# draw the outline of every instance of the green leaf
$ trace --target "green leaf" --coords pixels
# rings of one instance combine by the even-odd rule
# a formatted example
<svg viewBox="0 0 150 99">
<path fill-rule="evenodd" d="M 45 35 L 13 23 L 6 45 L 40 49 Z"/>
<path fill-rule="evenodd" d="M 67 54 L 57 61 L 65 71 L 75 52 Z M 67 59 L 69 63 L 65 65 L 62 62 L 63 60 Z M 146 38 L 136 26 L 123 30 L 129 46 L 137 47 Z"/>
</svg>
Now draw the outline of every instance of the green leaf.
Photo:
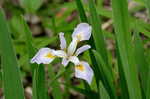
<svg viewBox="0 0 150 99">
<path fill-rule="evenodd" d="M 33 86 L 34 90 L 33 88 L 34 93 L 33 91 L 34 95 L 33 93 L 33 99 L 47 99 L 47 91 L 46 87 L 45 76 L 44 65 L 40 65 L 35 69 L 34 74 L 35 72 L 33 79 L 34 77 L 33 82 Z"/>
<path fill-rule="evenodd" d="M 73 72 L 73 68 L 72 70 L 73 67 L 70 63 L 68 67 L 67 65 L 66 69 L 65 67 L 66 71 L 63 76 L 64 76 L 65 82 L 68 86 L 71 85 L 71 75 Z M 69 88 L 66 86 L 65 85 L 64 92 L 64 99 L 69 99 L 70 95 L 69 92 Z"/>
<path fill-rule="evenodd" d="M 82 89 L 75 86 L 69 85 L 65 83 L 64 85 L 69 88 L 74 90 L 84 95 L 89 99 L 97 99 L 98 98 L 98 94 L 95 92 L 91 90 L 90 91 L 86 89 Z"/>
<path fill-rule="evenodd" d="M 110 96 L 110 97 L 115 99 L 116 97 L 115 91 L 115 87 L 113 83 L 114 82 L 114 78 L 112 72 L 109 71 L 105 62 L 102 57 L 97 51 L 93 50 L 93 52 L 99 67 L 99 70 L 101 70 L 103 77 L 103 79 L 105 79 L 104 85 L 105 83 L 105 88 L 106 88 Z"/>
<path fill-rule="evenodd" d="M 146 99 L 150 99 L 150 78 L 147 79 L 147 83 L 146 88 L 147 86 L 146 93 Z M 150 76 L 150 68 L 149 70 L 149 74 L 146 76 Z"/>
<path fill-rule="evenodd" d="M 145 94 L 146 94 L 146 93 L 147 85 L 146 87 L 147 83 L 147 78 L 149 67 L 148 62 L 147 64 L 146 58 L 144 54 L 144 50 L 143 46 L 142 41 L 138 33 L 134 33 L 134 45 L 135 49 L 134 47 L 135 51 L 135 54 L 136 64 L 138 68 L 138 71 L 140 75 L 141 83 L 142 88 Z"/>
<path fill-rule="evenodd" d="M 51 87 L 52 87 L 52 94 L 54 99 L 63 99 L 62 95 L 62 91 L 60 87 L 60 84 L 56 78 L 55 80 L 53 80 L 53 83 Z M 49 71 L 49 75 L 51 79 L 53 79 L 55 78 L 55 73 L 52 71 L 54 71 L 52 67 L 52 65 L 49 65 L 48 69 Z"/>
<path fill-rule="evenodd" d="M 122 64 L 119 52 L 118 47 L 118 43 L 116 46 L 116 50 L 117 60 L 118 64 L 116 65 L 118 65 L 119 77 L 120 78 L 119 85 L 121 88 L 121 99 L 129 99 L 129 95 L 127 85 L 126 79 L 124 73 Z"/>
<path fill-rule="evenodd" d="M 2 81 L 2 70 L 0 69 L 0 88 L 2 88 L 3 81 Z M 0 65 L 1 66 L 1 65 Z M 0 67 L 1 68 L 1 67 Z"/>
<path fill-rule="evenodd" d="M 129 31 L 129 19 L 127 1 L 125 0 L 112 0 L 113 15 L 113 19 L 115 28 L 115 32 L 118 46 L 120 57 L 126 81 L 127 81 L 127 85 L 129 93 L 129 98 L 132 99 L 142 99 L 140 86 L 138 78 L 137 68 L 135 63 L 135 59 L 131 42 L 131 35 Z"/>
<path fill-rule="evenodd" d="M 89 43 L 92 47 L 92 48 L 97 50 L 99 53 L 104 55 L 105 53 L 105 56 L 103 57 L 105 61 L 107 61 L 106 63 L 108 63 L 106 51 L 104 39 L 103 34 L 101 29 L 101 25 L 100 21 L 99 17 L 100 18 L 97 13 L 93 0 L 89 0 L 88 5 L 89 3 L 90 15 L 90 19 L 92 26 L 92 35 L 90 40 Z M 96 79 L 96 82 L 98 90 L 99 91 L 100 91 L 99 88 L 99 80 L 102 80 L 104 84 L 105 80 L 105 79 L 102 74 L 103 74 L 99 68 L 98 64 L 96 60 L 94 54 L 93 56 L 92 50 L 88 51 L 90 52 L 90 56 L 92 61 L 93 68 Z M 99 93 L 101 92 L 97 92 Z"/>
<path fill-rule="evenodd" d="M 148 0 L 144 0 L 144 2 L 147 8 L 149 13 L 149 18 L 150 16 L 150 1 Z"/>
<path fill-rule="evenodd" d="M 56 77 L 53 77 L 49 85 L 52 86 L 54 82 L 58 79 L 63 75 L 65 75 L 63 74 L 67 71 L 66 70 L 63 66 L 62 68 L 60 68 L 59 72 L 54 76 Z"/>
<path fill-rule="evenodd" d="M 82 4 L 81 0 L 75 0 L 76 2 L 77 7 L 79 12 L 80 18 L 82 22 L 88 22 L 85 12 L 85 11 Z"/>
<path fill-rule="evenodd" d="M 150 93 L 149 95 L 150 91 L 150 78 L 148 77 L 147 79 L 147 83 L 146 88 L 147 86 L 146 93 L 146 99 L 150 99 Z M 150 60 L 149 62 L 150 58 L 150 50 L 147 50 L 145 56 L 146 54 L 146 58 L 149 66 L 150 66 Z M 149 71 L 147 76 L 150 76 L 150 68 L 147 70 Z"/>
<path fill-rule="evenodd" d="M 94 5 L 94 1 L 93 0 L 89 0 L 89 7 L 91 18 L 90 18 L 92 26 L 92 31 L 93 29 L 92 34 L 94 41 L 93 43 L 95 43 L 95 45 L 97 52 L 101 54 L 104 59 L 104 60 L 108 65 L 108 59 L 106 47 L 103 34 L 101 28 L 100 18 L 97 13 L 96 9 Z"/>
<path fill-rule="evenodd" d="M 20 3 L 22 7 L 26 10 L 26 12 L 34 13 L 35 12 L 39 9 L 43 2 L 43 0 L 20 0 Z"/>
<path fill-rule="evenodd" d="M 24 99 L 23 84 L 22 86 L 20 75 L 19 67 L 17 63 L 17 61 L 13 47 L 11 40 L 11 36 L 9 31 L 7 25 L 6 19 L 4 18 L 4 14 L 1 8 L 0 13 L 0 23 L 1 21 L 0 28 L 0 49 L 2 64 L 2 68 L 3 72 L 2 76 L 3 76 L 4 93 L 5 99 Z"/>
<path fill-rule="evenodd" d="M 36 99 L 47 99 L 47 91 L 45 81 L 45 76 L 44 65 L 39 65 L 39 66 L 36 64 L 30 64 L 32 70 L 33 82 L 33 97 L 31 98 Z M 18 21 L 21 23 L 18 25 L 22 26 L 22 32 L 25 36 L 23 37 L 25 37 L 25 41 L 27 49 L 28 57 L 28 63 L 29 63 L 31 58 L 35 55 L 36 49 L 37 48 L 33 47 L 33 43 L 32 45 L 33 41 L 32 34 L 27 24 L 24 20 L 23 17 L 17 16 L 18 17 Z"/>
<path fill-rule="evenodd" d="M 99 87 L 100 91 L 100 98 L 103 99 L 110 99 L 110 97 L 103 85 L 101 81 L 99 85 L 100 89 Z"/>
<path fill-rule="evenodd" d="M 32 41 L 36 42 L 33 44 L 37 46 L 35 47 L 38 48 L 38 49 L 49 45 L 54 43 L 58 40 L 58 36 L 55 36 L 50 38 L 48 37 L 44 37 L 36 38 Z"/>
</svg>

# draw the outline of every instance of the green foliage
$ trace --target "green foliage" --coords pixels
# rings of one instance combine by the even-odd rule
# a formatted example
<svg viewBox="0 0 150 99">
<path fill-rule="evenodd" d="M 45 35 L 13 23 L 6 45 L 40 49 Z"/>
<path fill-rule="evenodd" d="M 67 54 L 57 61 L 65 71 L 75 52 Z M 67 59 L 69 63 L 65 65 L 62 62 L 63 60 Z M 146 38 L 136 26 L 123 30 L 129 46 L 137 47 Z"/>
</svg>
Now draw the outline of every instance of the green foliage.
<svg viewBox="0 0 150 99">
<path fill-rule="evenodd" d="M 139 74 L 140 74 L 141 84 L 143 90 L 146 95 L 147 84 L 147 80 L 146 76 L 148 75 L 149 70 L 149 66 L 147 61 L 146 60 L 145 53 L 144 55 L 144 50 L 143 46 L 142 41 L 138 33 L 135 33 L 134 40 L 135 46 L 134 50 L 135 48 L 135 57 L 138 70 Z"/>
<path fill-rule="evenodd" d="M 51 64 L 50 66 L 49 64 L 48 70 L 49 68 L 49 72 L 50 78 L 53 78 L 54 80 L 53 79 L 53 83 L 54 84 L 50 84 L 50 87 L 52 85 L 52 94 L 54 98 L 55 99 L 63 99 L 63 97 L 61 91 L 60 84 L 57 79 L 55 79 L 54 79 L 56 77 L 55 73 L 52 71 L 54 71 Z"/>
<path fill-rule="evenodd" d="M 104 84 L 108 84 L 106 85 L 108 86 L 105 85 L 105 88 L 106 86 L 108 93 L 109 91 L 109 95 L 115 99 L 116 97 L 115 92 L 115 88 L 113 84 L 114 79 L 113 76 L 112 72 L 109 71 L 105 62 L 102 57 L 98 52 L 94 51 L 93 52 L 96 58 L 97 64 L 98 62 L 99 70 L 101 71 L 105 81 Z"/>
<path fill-rule="evenodd" d="M 26 10 L 26 12 L 30 13 L 34 13 L 39 9 L 43 2 L 43 0 L 20 0 L 20 3 L 22 7 Z"/>
<path fill-rule="evenodd" d="M 148 21 L 150 17 L 148 18 L 147 12 L 150 13 L 150 0 L 113 0 L 106 2 L 110 0 L 20 0 L 17 2 L 8 0 L 3 3 L 2 7 L 4 7 L 5 14 L 8 19 L 5 19 L 4 12 L 0 9 L 0 85 L 4 90 L 4 95 L 6 99 L 25 99 L 23 90 L 27 87 L 32 87 L 32 99 L 48 99 L 52 98 L 57 99 L 69 99 L 75 96 L 75 98 L 82 95 L 86 98 L 91 99 L 150 99 L 150 51 L 149 47 L 150 35 L 150 25 Z M 86 81 L 74 78 L 72 63 L 67 68 L 57 63 L 61 63 L 59 59 L 56 58 L 51 64 L 45 66 L 45 65 L 30 64 L 31 59 L 40 48 L 47 47 L 58 49 L 60 41 L 58 39 L 58 32 L 64 32 L 68 43 L 71 39 L 71 35 L 76 25 L 76 24 L 83 22 L 89 23 L 92 27 L 92 35 L 90 40 L 82 43 L 78 47 L 85 43 L 91 44 L 91 49 L 79 57 L 83 60 L 88 61 L 94 72 L 94 76 L 91 86 Z M 28 76 L 32 78 L 32 82 L 27 79 Z M 129 7 L 131 3 L 134 6 Z M 41 34 L 33 34 L 37 32 Z M 21 80 L 25 81 L 24 84 Z M 133 2 L 137 3 L 139 4 L 134 4 Z"/>
<path fill-rule="evenodd" d="M 122 66 L 126 81 L 127 81 L 127 85 L 129 93 L 129 95 L 130 99 L 142 99 L 140 86 L 139 83 L 137 69 L 134 58 L 135 58 L 134 55 L 131 42 L 131 35 L 129 31 L 129 19 L 127 7 L 127 1 L 125 0 L 119 1 L 121 0 L 112 0 L 113 13 L 113 17 L 115 29 L 116 37 L 118 46 L 118 50 L 120 55 L 120 59 L 122 64 L 121 66 Z"/>
<path fill-rule="evenodd" d="M 1 58 L 3 73 L 2 71 L 3 81 L 4 91 L 5 95 L 5 99 L 24 99 L 23 87 L 22 84 L 20 76 L 19 65 L 18 67 L 17 61 L 13 47 L 11 39 L 11 34 L 8 28 L 6 20 L 4 17 L 5 17 L 3 12 L 1 8 L 0 10 L 0 22 L 1 20 L 0 29 L 0 48 Z"/>
<path fill-rule="evenodd" d="M 100 98 L 103 99 L 110 99 L 110 97 L 102 83 L 100 82 L 99 86 L 100 86 L 99 90 L 100 88 Z"/>
</svg>

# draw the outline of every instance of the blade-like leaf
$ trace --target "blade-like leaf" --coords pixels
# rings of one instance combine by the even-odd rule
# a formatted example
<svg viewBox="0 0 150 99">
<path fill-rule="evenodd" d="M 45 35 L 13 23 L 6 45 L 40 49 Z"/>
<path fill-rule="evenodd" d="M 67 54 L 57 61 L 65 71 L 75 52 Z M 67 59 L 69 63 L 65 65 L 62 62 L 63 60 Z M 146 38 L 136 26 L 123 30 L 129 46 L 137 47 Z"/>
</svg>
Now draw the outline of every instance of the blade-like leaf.
<svg viewBox="0 0 150 99">
<path fill-rule="evenodd" d="M 84 95 L 89 99 L 98 99 L 98 94 L 91 90 L 90 91 L 86 89 L 82 89 L 75 86 L 72 86 L 65 83 L 64 85 L 69 88 L 74 90 Z"/>
<path fill-rule="evenodd" d="M 75 0 L 76 2 L 77 7 L 79 12 L 80 18 L 82 22 L 88 22 L 85 12 L 85 11 L 82 4 L 80 0 Z"/>
<path fill-rule="evenodd" d="M 39 66 L 35 64 L 32 64 L 30 65 L 32 69 L 33 83 L 33 97 L 31 98 L 36 99 L 46 99 L 47 97 L 47 91 L 45 81 L 45 76 L 44 65 L 39 65 Z M 36 50 L 35 49 L 33 46 L 32 41 L 33 41 L 32 34 L 28 26 L 24 20 L 23 17 L 19 17 L 18 15 L 18 21 L 21 23 L 18 25 L 22 26 L 22 32 L 25 36 L 25 40 L 27 48 L 28 54 L 28 62 L 30 62 L 30 60 L 34 55 Z"/>
<path fill-rule="evenodd" d="M 116 52 L 118 64 L 119 77 L 120 79 L 119 84 L 121 88 L 121 99 L 129 99 L 129 95 L 128 91 L 127 84 L 124 73 L 121 61 L 119 52 L 118 48 L 118 44 L 116 45 L 117 47 L 116 48 Z"/>
<path fill-rule="evenodd" d="M 0 13 L 0 23 L 1 21 L 0 26 L 0 49 L 2 64 L 2 68 L 3 72 L 2 76 L 3 76 L 4 93 L 5 99 L 24 99 L 24 95 L 23 88 L 21 81 L 19 69 L 17 62 L 17 61 L 11 40 L 11 36 L 7 26 L 6 20 L 5 20 L 3 11 L 2 10 L 1 8 Z"/>
<path fill-rule="evenodd" d="M 54 81 L 53 79 L 55 78 L 55 73 L 53 71 L 52 65 L 48 65 L 50 66 L 48 67 L 50 79 L 52 79 L 53 81 L 53 85 L 51 82 L 52 86 L 51 85 L 52 89 L 52 94 L 54 99 L 63 99 L 61 90 L 60 85 L 60 84 L 56 78 Z"/>
<path fill-rule="evenodd" d="M 135 56 L 136 62 L 138 69 L 138 71 L 140 75 L 142 89 L 144 92 L 145 94 L 146 92 L 147 86 L 146 88 L 147 82 L 147 78 L 149 67 L 148 63 L 147 62 L 144 54 L 144 50 L 142 42 L 140 37 L 138 33 L 134 33 L 134 45 L 135 49 L 134 47 L 135 51 Z"/>
<path fill-rule="evenodd" d="M 90 45 L 92 43 L 94 43 L 94 45 L 96 49 L 96 50 L 102 57 L 104 61 L 109 72 L 112 72 L 110 65 L 109 67 L 108 58 L 107 51 L 104 38 L 101 28 L 101 24 L 100 20 L 101 21 L 99 16 L 98 15 L 95 7 L 94 0 L 89 0 L 89 9 L 91 17 L 90 19 L 92 26 L 92 30 L 93 30 L 92 32 L 93 40 L 90 41 Z M 97 67 L 98 63 L 99 65 L 98 60 L 96 65 L 95 61 L 95 59 L 93 63 L 97 75 L 98 75 L 100 79 L 102 79 L 103 84 L 105 81 L 106 83 L 104 76 L 103 78 L 103 74 L 100 69 L 100 68 Z M 106 87 L 106 84 L 103 85 Z M 93 58 L 92 56 L 91 58 Z"/>
<path fill-rule="evenodd" d="M 110 97 L 103 85 L 101 81 L 99 85 L 100 89 L 99 87 L 100 91 L 100 98 L 103 99 L 110 99 Z"/>
<path fill-rule="evenodd" d="M 129 98 L 132 99 L 142 99 L 141 94 L 140 84 L 139 83 L 137 69 L 135 63 L 134 55 L 131 42 L 131 35 L 129 31 L 129 18 L 127 4 L 127 0 L 112 0 L 113 16 L 114 23 L 116 36 L 117 40 L 118 47 L 121 61 L 123 67 L 122 67 L 124 72 L 126 81 L 127 81 L 127 85 L 129 93 Z"/>
<path fill-rule="evenodd" d="M 99 71 L 100 69 L 105 80 L 104 85 L 105 83 L 105 88 L 106 88 L 110 96 L 110 97 L 115 99 L 116 97 L 116 96 L 115 92 L 116 94 L 115 89 L 113 82 L 114 82 L 114 78 L 112 72 L 109 71 L 107 67 L 105 62 L 102 57 L 97 51 L 93 50 L 93 52 L 99 67 Z"/>
<path fill-rule="evenodd" d="M 100 18 L 97 13 L 96 9 L 94 5 L 94 1 L 93 0 L 89 0 L 89 7 L 91 18 L 90 18 L 92 26 L 92 31 L 93 29 L 92 34 L 94 41 L 97 52 L 101 54 L 104 59 L 104 60 L 108 65 L 108 59 L 106 47 L 103 34 L 101 28 Z"/>
<path fill-rule="evenodd" d="M 147 85 L 146 88 L 147 86 L 146 93 L 146 99 L 150 99 L 150 78 L 148 78 L 147 81 Z M 150 70 L 149 68 L 149 72 L 148 76 L 150 76 Z"/>
<path fill-rule="evenodd" d="M 47 92 L 45 80 L 45 76 L 44 65 L 40 65 L 35 69 L 34 74 L 34 75 L 33 79 L 34 77 L 33 82 L 33 88 L 36 88 L 32 90 L 35 91 L 33 92 L 34 94 L 33 99 L 47 99 L 47 93 L 46 95 Z"/>
</svg>

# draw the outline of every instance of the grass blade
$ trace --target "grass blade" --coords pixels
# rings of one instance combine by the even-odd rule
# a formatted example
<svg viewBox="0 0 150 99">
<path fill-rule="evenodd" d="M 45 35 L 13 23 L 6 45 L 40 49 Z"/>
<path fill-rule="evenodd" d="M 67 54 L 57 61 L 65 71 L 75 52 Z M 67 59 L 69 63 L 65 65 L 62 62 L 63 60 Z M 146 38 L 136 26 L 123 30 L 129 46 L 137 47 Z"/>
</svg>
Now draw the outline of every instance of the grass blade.
<svg viewBox="0 0 150 99">
<path fill-rule="evenodd" d="M 101 81 L 99 85 L 100 89 L 99 87 L 100 91 L 100 98 L 103 99 L 110 99 L 110 97 L 103 85 Z"/>
<path fill-rule="evenodd" d="M 44 65 L 39 65 L 35 70 L 34 74 L 35 72 L 33 79 L 34 77 L 33 81 L 34 79 L 33 84 L 33 89 L 34 87 L 33 92 L 34 90 L 33 94 L 34 92 L 33 99 L 47 99 L 47 94 L 45 93 L 47 93 L 45 81 L 45 76 Z"/>
<path fill-rule="evenodd" d="M 82 22 L 88 22 L 85 12 L 85 11 L 82 4 L 80 0 L 75 0 L 76 2 L 77 7 L 79 12 L 80 18 Z"/>
<path fill-rule="evenodd" d="M 65 83 L 64 85 L 69 88 L 74 90 L 86 96 L 86 98 L 91 99 L 97 99 L 98 98 L 98 94 L 96 92 L 87 90 L 88 89 L 82 89 L 75 86 L 72 86 Z"/>
<path fill-rule="evenodd" d="M 31 98 L 36 99 L 46 99 L 47 97 L 47 91 L 45 81 L 45 76 L 44 65 L 39 65 L 39 66 L 36 64 L 30 64 L 32 70 L 33 82 L 33 97 Z M 37 49 L 33 47 L 32 40 L 33 42 L 32 34 L 28 26 L 24 20 L 23 17 L 18 16 L 18 21 L 21 23 L 18 25 L 22 26 L 22 32 L 25 36 L 25 40 L 27 48 L 28 54 L 28 62 L 30 62 L 30 60 L 35 54 L 36 50 Z"/>
<path fill-rule="evenodd" d="M 131 35 L 129 31 L 129 18 L 127 5 L 127 1 L 125 0 L 112 0 L 113 15 L 115 30 L 117 41 L 119 52 L 122 64 L 123 68 L 122 66 L 125 76 L 125 80 L 126 78 L 129 94 L 129 98 L 132 99 L 142 99 L 141 95 L 141 91 L 139 82 L 138 78 L 137 69 L 135 64 L 134 55 L 131 42 Z"/>
<path fill-rule="evenodd" d="M 52 94 L 54 99 L 63 99 L 61 91 L 60 84 L 57 80 L 58 79 L 53 80 L 52 89 Z M 50 78 L 53 79 L 54 79 L 55 78 L 55 73 L 53 71 L 52 65 L 49 65 L 48 69 L 49 71 Z"/>
<path fill-rule="evenodd" d="M 109 64 L 108 59 L 107 51 L 105 42 L 101 27 L 100 17 L 99 17 L 95 7 L 94 0 L 89 0 L 89 9 L 91 17 L 90 19 L 92 26 L 93 30 L 92 34 L 93 38 L 93 42 L 91 42 L 95 44 L 95 47 L 98 54 L 102 57 L 102 61 L 103 60 L 106 67 L 110 74 L 111 72 L 112 74 L 112 69 Z M 115 98 L 115 93 L 114 89 L 115 90 L 112 86 L 114 85 L 111 84 L 110 86 L 110 82 L 103 76 L 103 73 L 106 71 L 102 71 L 101 68 L 103 66 L 99 66 L 104 64 L 99 64 L 99 61 L 96 55 L 94 54 L 95 57 L 97 61 L 96 60 L 97 64 L 96 65 L 94 60 L 94 64 L 93 64 L 96 70 L 94 70 L 98 72 L 96 72 L 96 76 L 97 74 L 100 80 L 101 79 L 105 87 L 111 96 L 112 97 Z M 109 83 L 109 89 L 108 87 L 107 83 L 108 85 Z M 112 95 L 111 95 L 111 91 L 113 92 L 112 93 Z M 111 80 L 114 78 L 110 78 Z M 110 89 L 112 90 L 110 91 Z"/>
<path fill-rule="evenodd" d="M 12 45 L 10 33 L 8 29 L 6 21 L 4 17 L 4 14 L 1 8 L 0 13 L 0 23 L 1 21 L 0 28 L 0 47 L 1 55 L 2 65 L 3 75 L 2 73 L 3 79 L 4 91 L 5 99 L 24 99 L 24 96 L 23 87 L 21 83 L 21 81 L 19 69 L 17 62 L 17 61 L 14 50 L 13 51 L 13 47 Z"/>
<path fill-rule="evenodd" d="M 115 88 L 113 84 L 114 80 L 112 72 L 109 71 L 107 67 L 105 62 L 104 61 L 102 57 L 97 51 L 93 50 L 93 52 L 99 67 L 99 71 L 100 69 L 103 74 L 103 78 L 105 79 L 104 85 L 105 83 L 105 88 L 106 88 L 111 98 L 115 99 L 116 98 L 115 89 Z"/>
<path fill-rule="evenodd" d="M 90 17 L 91 21 L 91 22 L 93 30 L 92 34 L 94 41 L 97 52 L 101 54 L 104 59 L 104 60 L 108 65 L 108 59 L 106 47 L 103 34 L 101 28 L 100 18 L 99 17 L 97 13 L 96 9 L 94 5 L 94 1 L 93 0 L 89 0 L 89 7 L 91 18 Z"/>
<path fill-rule="evenodd" d="M 147 86 L 146 88 L 147 82 L 147 78 L 149 67 L 144 54 L 144 50 L 143 46 L 142 41 L 138 33 L 134 33 L 134 45 L 135 49 L 134 47 L 135 51 L 135 56 L 136 62 L 138 69 L 138 71 L 140 75 L 142 90 L 143 88 L 144 93 L 146 93 Z"/>
<path fill-rule="evenodd" d="M 149 77 L 147 81 L 147 85 L 146 88 L 147 86 L 146 95 L 146 99 L 150 99 L 150 78 Z M 149 68 L 149 72 L 148 77 L 150 74 L 150 70 Z"/>
<path fill-rule="evenodd" d="M 129 99 L 129 95 L 128 91 L 127 84 L 124 73 L 123 68 L 121 61 L 120 55 L 119 52 L 117 44 L 116 47 L 117 45 L 116 50 L 117 57 L 118 67 L 119 75 L 120 79 L 119 84 L 121 88 L 121 99 Z"/>
</svg>

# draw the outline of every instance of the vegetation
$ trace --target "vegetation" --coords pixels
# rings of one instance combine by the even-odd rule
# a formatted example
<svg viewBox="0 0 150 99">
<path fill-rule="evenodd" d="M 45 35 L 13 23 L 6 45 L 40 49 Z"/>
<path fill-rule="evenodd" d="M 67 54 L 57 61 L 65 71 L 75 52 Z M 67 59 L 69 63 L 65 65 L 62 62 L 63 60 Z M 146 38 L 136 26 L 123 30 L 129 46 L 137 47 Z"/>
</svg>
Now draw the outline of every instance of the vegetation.
<svg viewBox="0 0 150 99">
<path fill-rule="evenodd" d="M 87 99 L 150 99 L 150 51 L 149 47 L 150 41 L 150 0 L 1 0 L 0 3 L 0 98 L 11 99 Z M 79 55 L 73 54 L 75 51 L 71 54 L 66 53 L 68 56 L 77 56 L 81 60 L 86 61 L 90 66 L 93 71 L 89 70 L 86 74 L 90 78 L 81 77 L 77 77 L 76 72 L 76 65 L 82 71 L 82 64 L 76 64 L 75 58 L 72 61 L 70 58 L 66 58 L 71 61 L 65 68 L 61 63 L 63 55 L 55 55 L 62 58 L 56 58 L 49 64 L 34 64 L 39 62 L 31 60 L 41 48 L 61 49 L 61 51 L 66 51 L 66 47 L 62 49 L 60 40 L 59 42 L 60 35 L 64 34 L 68 46 L 72 40 L 77 38 L 71 36 L 77 25 L 83 23 L 89 24 L 89 26 L 92 31 L 84 29 L 82 32 L 86 31 L 89 36 L 91 32 L 90 40 L 86 38 L 79 43 L 79 38 L 73 45 L 78 48 L 86 44 L 87 49 L 90 49 Z M 89 80 L 92 76 L 92 81 Z M 47 57 L 52 57 L 51 55 Z"/>
</svg>

